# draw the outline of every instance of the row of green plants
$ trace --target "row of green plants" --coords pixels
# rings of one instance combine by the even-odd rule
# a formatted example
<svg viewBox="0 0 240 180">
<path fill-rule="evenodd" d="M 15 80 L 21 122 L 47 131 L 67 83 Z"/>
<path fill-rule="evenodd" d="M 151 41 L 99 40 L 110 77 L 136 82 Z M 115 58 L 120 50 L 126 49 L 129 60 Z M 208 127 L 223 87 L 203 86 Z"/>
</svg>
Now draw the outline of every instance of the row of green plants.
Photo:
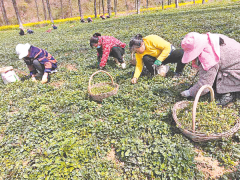
<svg viewBox="0 0 240 180">
<path fill-rule="evenodd" d="M 114 78 L 115 82 L 120 85 L 118 94 L 106 99 L 101 103 L 93 101 L 89 96 L 87 90 L 89 78 L 97 69 L 96 50 L 89 47 L 89 38 L 96 32 L 113 36 L 128 44 L 132 36 L 139 33 L 144 35 L 153 34 L 159 35 L 179 48 L 182 38 L 189 32 L 194 31 L 202 33 L 209 32 L 224 34 L 240 41 L 239 26 L 240 19 L 239 2 L 227 4 L 221 3 L 210 6 L 202 6 L 162 12 L 156 11 L 114 19 L 109 19 L 91 24 L 78 22 L 61 24 L 58 28 L 50 33 L 45 32 L 48 27 L 35 29 L 34 34 L 19 37 L 17 30 L 1 32 L 0 63 L 2 67 L 12 65 L 18 72 L 23 81 L 5 85 L 1 81 L 0 86 L 0 179 L 156 179 L 204 179 L 204 174 L 196 168 L 195 149 L 202 151 L 205 156 L 218 160 L 224 168 L 237 169 L 232 172 L 222 175 L 222 179 L 239 177 L 239 166 L 235 166 L 240 159 L 240 132 L 236 133 L 233 138 L 216 141 L 196 143 L 185 137 L 178 129 L 172 117 L 171 109 L 176 102 L 183 100 L 180 93 L 191 85 L 194 80 L 194 72 L 188 64 L 184 72 L 183 76 L 177 79 L 171 79 L 176 65 L 170 65 L 170 71 L 166 78 L 146 75 L 141 77 L 135 86 L 130 83 L 134 67 L 129 64 L 125 70 L 118 68 L 113 60 L 109 59 L 106 69 Z M 59 62 L 58 73 L 51 75 L 51 83 L 45 84 L 31 82 L 22 72 L 28 72 L 27 68 L 23 61 L 16 58 L 15 49 L 16 44 L 26 42 L 45 49 L 51 53 Z M 94 78 L 96 82 L 102 79 L 111 81 L 105 74 L 99 74 Z M 129 61 L 131 57 L 127 48 L 125 59 Z M 210 97 L 204 96 L 199 101 L 206 101 Z M 113 158 L 109 160 L 109 156 L 112 151 L 114 152 Z"/>
</svg>

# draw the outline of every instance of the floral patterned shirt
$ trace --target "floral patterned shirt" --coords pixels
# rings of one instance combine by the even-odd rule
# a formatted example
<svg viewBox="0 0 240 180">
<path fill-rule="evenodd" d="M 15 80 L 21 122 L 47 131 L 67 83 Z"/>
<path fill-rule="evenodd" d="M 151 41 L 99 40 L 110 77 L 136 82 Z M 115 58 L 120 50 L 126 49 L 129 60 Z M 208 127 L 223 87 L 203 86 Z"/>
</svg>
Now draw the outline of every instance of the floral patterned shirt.
<svg viewBox="0 0 240 180">
<path fill-rule="evenodd" d="M 100 67 L 104 67 L 106 64 L 110 53 L 112 48 L 114 47 L 118 47 L 125 48 L 126 46 L 126 44 L 121 42 L 121 41 L 115 38 L 116 37 L 108 36 L 99 36 L 98 45 L 99 46 L 101 46 L 103 51 L 102 58 L 101 57 Z M 99 54 L 98 55 L 99 57 Z"/>
</svg>

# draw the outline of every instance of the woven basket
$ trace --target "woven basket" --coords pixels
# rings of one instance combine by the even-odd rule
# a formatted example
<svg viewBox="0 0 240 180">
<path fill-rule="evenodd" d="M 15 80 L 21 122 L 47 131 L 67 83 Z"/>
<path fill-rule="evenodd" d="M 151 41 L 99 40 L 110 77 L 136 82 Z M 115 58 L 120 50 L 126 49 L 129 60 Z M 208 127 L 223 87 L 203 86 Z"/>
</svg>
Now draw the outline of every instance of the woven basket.
<svg viewBox="0 0 240 180">
<path fill-rule="evenodd" d="M 92 99 L 96 101 L 101 101 L 106 98 L 111 96 L 117 94 L 117 93 L 119 86 L 118 84 L 114 83 L 113 78 L 108 72 L 101 70 L 98 71 L 92 74 L 89 80 L 88 92 Z M 91 82 L 93 78 L 96 74 L 100 73 L 101 72 L 107 74 L 111 79 L 111 83 L 105 82 L 97 83 L 93 85 L 91 85 Z M 97 87 L 104 86 L 106 85 L 110 85 L 114 87 L 114 90 L 113 90 L 109 92 L 98 94 L 93 94 L 91 91 L 92 88 Z"/>
<path fill-rule="evenodd" d="M 199 90 L 196 96 L 193 104 L 192 115 L 192 125 L 193 129 L 191 130 L 184 129 L 181 124 L 178 120 L 177 115 L 177 110 L 180 109 L 187 107 L 190 102 L 188 101 L 181 101 L 176 103 L 173 107 L 172 112 L 173 118 L 175 121 L 177 125 L 177 126 L 181 131 L 181 132 L 194 141 L 197 142 L 212 140 L 218 140 L 216 139 L 226 138 L 230 137 L 239 130 L 240 126 L 240 121 L 238 118 L 235 125 L 228 131 L 221 133 L 211 134 L 207 135 L 207 134 L 195 131 L 195 126 L 196 110 L 198 101 L 201 94 L 204 89 L 207 88 L 210 90 L 211 97 L 211 101 L 215 100 L 214 99 L 214 92 L 211 86 L 207 85 L 203 85 Z"/>
</svg>

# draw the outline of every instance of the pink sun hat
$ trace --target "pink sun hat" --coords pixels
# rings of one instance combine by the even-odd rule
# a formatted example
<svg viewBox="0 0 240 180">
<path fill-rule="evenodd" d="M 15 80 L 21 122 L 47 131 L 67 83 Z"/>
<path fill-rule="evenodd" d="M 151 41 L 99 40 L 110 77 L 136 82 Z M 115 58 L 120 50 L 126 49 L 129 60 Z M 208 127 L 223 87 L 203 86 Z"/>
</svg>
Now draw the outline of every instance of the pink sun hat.
<svg viewBox="0 0 240 180">
<path fill-rule="evenodd" d="M 184 51 L 184 54 L 182 59 L 182 63 L 189 63 L 189 62 L 194 60 L 195 59 L 200 55 L 207 44 L 208 43 L 208 39 L 207 35 L 203 34 L 200 34 L 196 32 L 189 32 L 184 38 L 181 43 L 181 46 Z"/>
</svg>

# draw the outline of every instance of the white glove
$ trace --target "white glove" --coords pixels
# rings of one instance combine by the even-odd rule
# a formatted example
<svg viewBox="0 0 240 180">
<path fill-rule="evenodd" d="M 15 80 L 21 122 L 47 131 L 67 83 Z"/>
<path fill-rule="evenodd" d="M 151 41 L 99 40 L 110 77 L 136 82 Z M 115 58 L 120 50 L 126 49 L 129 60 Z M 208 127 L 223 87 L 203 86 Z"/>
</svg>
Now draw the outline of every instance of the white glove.
<svg viewBox="0 0 240 180">
<path fill-rule="evenodd" d="M 42 75 L 42 79 L 41 83 L 43 84 L 47 83 L 48 79 L 48 73 L 44 73 L 43 77 Z"/>
<path fill-rule="evenodd" d="M 123 70 L 124 69 L 126 68 L 126 64 L 124 63 L 121 64 Z"/>
<path fill-rule="evenodd" d="M 32 76 L 31 79 L 33 82 L 37 82 L 37 81 L 35 77 L 36 76 Z"/>
<path fill-rule="evenodd" d="M 189 97 L 190 95 L 190 91 L 188 90 L 184 90 L 186 91 L 181 92 L 181 95 L 184 97 Z"/>
</svg>

